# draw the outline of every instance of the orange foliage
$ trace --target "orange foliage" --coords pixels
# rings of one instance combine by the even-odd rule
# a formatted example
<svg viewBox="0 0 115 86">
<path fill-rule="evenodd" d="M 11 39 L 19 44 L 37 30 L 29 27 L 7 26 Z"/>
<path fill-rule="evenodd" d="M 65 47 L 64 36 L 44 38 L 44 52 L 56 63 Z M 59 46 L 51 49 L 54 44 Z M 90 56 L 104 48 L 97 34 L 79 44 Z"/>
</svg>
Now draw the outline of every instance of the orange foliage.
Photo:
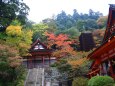
<svg viewBox="0 0 115 86">
<path fill-rule="evenodd" d="M 105 30 L 103 29 L 96 29 L 98 30 L 94 30 L 92 34 L 93 34 L 94 40 L 97 47 L 100 46 L 100 45 L 102 42 L 104 36 Z"/>
<path fill-rule="evenodd" d="M 20 57 L 18 53 L 20 53 L 14 48 L 10 47 L 6 45 L 0 44 L 0 58 L 1 56 L 0 60 L 1 62 L 5 62 L 3 61 L 7 62 L 10 67 L 15 67 L 13 68 L 20 66 L 22 62 L 22 57 Z"/>
<path fill-rule="evenodd" d="M 53 33 L 46 33 L 48 32 L 45 33 L 48 38 L 47 37 L 48 41 L 49 48 L 55 44 L 56 45 L 56 49 L 53 53 L 53 57 L 54 56 L 58 58 L 64 57 L 70 55 L 76 55 L 76 53 L 70 45 L 72 42 L 70 41 L 69 40 L 68 36 L 66 34 L 62 34 L 56 35 Z"/>
<path fill-rule="evenodd" d="M 81 59 L 73 60 L 68 60 L 68 63 L 74 68 L 75 68 L 81 65 L 86 61 L 89 59 L 86 58 L 79 58 Z"/>
</svg>

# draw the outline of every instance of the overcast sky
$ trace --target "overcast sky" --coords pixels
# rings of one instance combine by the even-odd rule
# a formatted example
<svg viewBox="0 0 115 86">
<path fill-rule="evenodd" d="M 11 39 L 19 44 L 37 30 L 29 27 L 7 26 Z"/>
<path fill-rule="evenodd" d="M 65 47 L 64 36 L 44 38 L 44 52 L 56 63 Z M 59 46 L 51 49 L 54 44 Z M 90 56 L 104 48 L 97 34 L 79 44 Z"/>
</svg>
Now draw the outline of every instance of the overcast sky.
<svg viewBox="0 0 115 86">
<path fill-rule="evenodd" d="M 46 18 L 49 18 L 53 16 L 51 15 L 56 15 L 60 13 L 63 9 L 67 14 L 71 14 L 73 13 L 73 9 L 77 9 L 78 13 L 88 13 L 89 9 L 91 9 L 95 11 L 95 12 L 98 11 L 99 11 L 105 15 L 109 15 L 108 14 L 109 5 L 107 4 L 115 4 L 115 0 L 24 0 L 24 1 L 30 8 L 29 17 L 28 15 L 29 20 L 31 20 L 35 22 L 39 22 Z"/>
</svg>

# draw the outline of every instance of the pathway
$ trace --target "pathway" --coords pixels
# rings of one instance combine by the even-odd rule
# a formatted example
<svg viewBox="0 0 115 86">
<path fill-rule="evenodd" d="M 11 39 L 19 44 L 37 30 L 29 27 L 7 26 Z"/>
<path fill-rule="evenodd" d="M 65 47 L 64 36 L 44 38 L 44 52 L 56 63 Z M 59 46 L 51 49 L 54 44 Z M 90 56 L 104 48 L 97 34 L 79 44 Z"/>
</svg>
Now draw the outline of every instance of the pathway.
<svg viewBox="0 0 115 86">
<path fill-rule="evenodd" d="M 43 85 L 44 83 L 44 79 L 43 81 L 44 77 L 43 79 L 44 75 L 44 69 L 42 68 L 32 68 L 34 69 L 29 69 L 28 71 L 27 78 L 25 82 L 25 85 L 23 86 L 45 86 Z"/>
<path fill-rule="evenodd" d="M 46 68 L 42 68 L 38 67 L 38 68 L 29 69 L 28 72 L 27 77 L 25 83 L 25 85 L 23 86 L 59 86 L 58 82 L 56 78 L 52 78 L 58 76 L 59 75 L 57 71 L 57 70 L 49 68 L 50 67 Z"/>
</svg>

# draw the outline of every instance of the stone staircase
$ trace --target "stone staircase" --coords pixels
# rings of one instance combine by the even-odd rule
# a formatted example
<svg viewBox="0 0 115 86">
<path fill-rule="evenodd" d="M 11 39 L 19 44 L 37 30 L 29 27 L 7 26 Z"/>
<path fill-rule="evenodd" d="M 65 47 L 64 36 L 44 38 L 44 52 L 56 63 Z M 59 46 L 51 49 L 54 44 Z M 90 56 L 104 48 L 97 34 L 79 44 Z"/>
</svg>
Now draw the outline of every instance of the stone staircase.
<svg viewBox="0 0 115 86">
<path fill-rule="evenodd" d="M 25 83 L 25 85 L 23 86 L 42 86 L 43 83 L 42 82 L 43 72 L 44 74 L 43 69 L 44 68 L 32 68 L 34 69 L 29 69 L 28 72 L 27 77 Z"/>
</svg>

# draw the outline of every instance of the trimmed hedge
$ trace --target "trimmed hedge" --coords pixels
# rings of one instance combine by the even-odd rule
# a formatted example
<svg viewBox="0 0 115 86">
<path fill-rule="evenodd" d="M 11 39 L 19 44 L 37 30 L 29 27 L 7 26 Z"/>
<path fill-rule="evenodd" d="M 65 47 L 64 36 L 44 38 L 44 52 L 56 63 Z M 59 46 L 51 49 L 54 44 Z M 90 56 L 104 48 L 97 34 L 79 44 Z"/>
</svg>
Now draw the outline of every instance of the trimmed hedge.
<svg viewBox="0 0 115 86">
<path fill-rule="evenodd" d="M 88 82 L 88 86 L 108 86 L 106 85 L 111 86 L 109 85 L 114 83 L 114 82 L 113 78 L 112 78 L 108 76 L 95 76 L 91 78 Z"/>
</svg>

